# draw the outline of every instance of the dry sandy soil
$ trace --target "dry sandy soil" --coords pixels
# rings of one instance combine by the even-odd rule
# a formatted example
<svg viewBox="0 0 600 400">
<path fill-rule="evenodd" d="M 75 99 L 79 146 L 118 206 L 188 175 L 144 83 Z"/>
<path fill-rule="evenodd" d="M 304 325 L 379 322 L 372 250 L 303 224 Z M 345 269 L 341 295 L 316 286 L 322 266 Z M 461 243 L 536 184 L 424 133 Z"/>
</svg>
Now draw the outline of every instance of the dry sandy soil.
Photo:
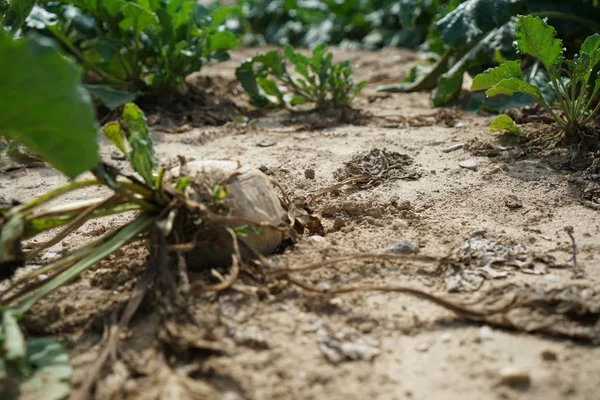
<svg viewBox="0 0 600 400">
<path fill-rule="evenodd" d="M 399 81 L 418 58 L 413 52 L 391 49 L 377 53 L 337 51 L 337 57 L 357 63 L 356 77 L 370 83 L 353 105 L 363 116 L 348 116 L 341 124 L 326 116 L 291 117 L 287 111 L 261 115 L 249 126 L 234 122 L 219 127 L 171 119 L 167 113 L 152 115 L 153 137 L 160 161 L 173 165 L 179 154 L 189 159 L 231 159 L 257 167 L 277 180 L 291 196 L 305 196 L 337 182 L 347 163 L 376 149 L 382 150 L 393 168 L 373 185 L 350 185 L 315 199 L 310 207 L 323 218 L 324 234 L 307 234 L 269 259 L 278 267 L 291 266 L 357 254 L 414 251 L 437 260 L 356 260 L 293 274 L 296 279 L 320 288 L 373 284 L 413 287 L 482 310 L 505 310 L 476 321 L 476 317 L 454 312 L 425 299 L 403 293 L 367 291 L 329 296 L 310 292 L 288 282 L 260 282 L 243 275 L 234 290 L 187 299 L 183 312 L 161 299 L 163 292 L 151 290 L 122 340 L 117 357 L 104 369 L 94 391 L 94 399 L 461 399 L 600 399 L 600 350 L 600 224 L 598 207 L 590 203 L 594 188 L 583 172 L 574 172 L 562 167 L 567 154 L 561 149 L 540 149 L 530 141 L 490 136 L 487 128 L 491 117 L 470 115 L 455 109 L 431 110 L 427 93 L 382 95 L 374 90 L 378 84 Z M 67 347 L 74 368 L 73 385 L 78 387 L 102 347 L 103 330 L 115 313 L 125 304 L 143 268 L 146 252 L 141 246 L 131 245 L 37 305 L 23 322 L 30 335 L 52 335 Z M 4 172 L 0 177 L 0 193 L 4 199 L 26 201 L 63 183 L 64 179 L 48 167 Z M 209 67 L 190 79 L 246 108 L 247 100 L 233 77 L 236 65 L 259 50 L 248 49 L 234 53 L 232 61 Z M 118 221 L 107 219 L 87 224 L 82 231 L 66 240 L 69 249 L 106 231 Z M 575 274 L 572 261 L 572 243 L 564 228 L 572 225 L 582 275 Z M 104 143 L 104 159 L 122 168 L 126 163 Z M 90 190 L 70 195 L 66 201 L 103 196 L 104 190 Z M 523 128 L 538 131 L 541 126 L 531 122 Z M 60 246 L 45 256 L 50 259 L 62 250 Z M 218 114 L 225 103 L 215 104 L 213 113 Z M 207 274 L 197 273 L 191 279 L 207 279 Z"/>
</svg>

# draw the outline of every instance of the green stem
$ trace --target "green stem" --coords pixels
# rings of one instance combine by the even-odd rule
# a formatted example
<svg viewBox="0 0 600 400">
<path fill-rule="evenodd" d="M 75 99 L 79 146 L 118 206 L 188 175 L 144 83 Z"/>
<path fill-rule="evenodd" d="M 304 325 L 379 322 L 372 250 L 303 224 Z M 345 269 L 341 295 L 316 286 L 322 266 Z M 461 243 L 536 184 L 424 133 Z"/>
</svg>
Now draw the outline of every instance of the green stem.
<svg viewBox="0 0 600 400">
<path fill-rule="evenodd" d="M 68 184 L 53 190 L 39 197 L 19 208 L 18 207 L 18 212 L 23 213 L 31 210 L 62 195 L 72 191 L 87 187 L 94 186 L 98 186 L 103 184 L 96 179 L 91 179 L 89 180 L 75 181 L 68 183 Z"/>
<path fill-rule="evenodd" d="M 36 302 L 77 277 L 83 272 L 119 249 L 130 241 L 156 221 L 157 217 L 145 214 L 142 214 L 132 222 L 116 231 L 109 234 L 103 239 L 103 243 L 94 248 L 91 252 L 71 266 L 64 272 L 41 287 L 29 296 L 18 303 L 15 307 L 15 311 L 21 315 L 30 309 Z"/>
<path fill-rule="evenodd" d="M 593 91 L 591 95 L 587 101 L 585 107 L 582 111 L 582 116 L 584 119 L 580 121 L 580 125 L 584 125 L 588 122 L 583 122 L 587 120 L 587 117 L 585 116 L 585 112 L 587 109 L 588 111 L 591 106 L 600 89 L 600 84 L 596 84 Z M 593 111 L 591 114 L 592 118 L 595 113 Z"/>
<path fill-rule="evenodd" d="M 600 108 L 600 102 L 599 102 L 589 115 L 584 119 L 581 125 L 584 126 L 594 117 Z"/>
<path fill-rule="evenodd" d="M 61 31 L 54 27 L 49 30 L 60 43 L 64 46 L 87 68 L 97 73 L 105 79 L 117 83 L 124 85 L 128 83 L 120 79 L 111 75 L 88 60 L 81 53 Z"/>
<path fill-rule="evenodd" d="M 76 209 L 68 210 L 66 211 L 70 214 L 51 217 L 46 215 L 32 218 L 31 220 L 26 221 L 26 224 L 23 236 L 23 240 L 29 239 L 43 232 L 63 226 L 71 222 L 81 212 L 85 210 L 85 207 L 81 207 Z M 138 204 L 126 203 L 103 209 L 99 209 L 92 213 L 87 220 L 89 220 L 121 213 L 129 211 L 136 211 L 142 209 Z"/>
</svg>

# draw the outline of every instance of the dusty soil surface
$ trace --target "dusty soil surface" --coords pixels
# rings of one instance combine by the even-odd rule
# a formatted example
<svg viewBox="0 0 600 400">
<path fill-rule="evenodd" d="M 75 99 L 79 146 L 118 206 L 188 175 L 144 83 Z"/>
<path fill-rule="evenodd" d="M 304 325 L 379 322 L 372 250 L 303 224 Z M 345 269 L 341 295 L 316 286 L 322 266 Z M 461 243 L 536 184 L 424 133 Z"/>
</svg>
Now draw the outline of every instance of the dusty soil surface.
<svg viewBox="0 0 600 400">
<path fill-rule="evenodd" d="M 360 115 L 320 116 L 291 117 L 289 113 L 253 114 L 254 124 L 231 122 L 222 126 L 193 126 L 160 113 L 152 116 L 154 142 L 161 162 L 173 165 L 179 154 L 189 159 L 231 159 L 257 167 L 277 180 L 290 195 L 302 197 L 331 185 L 354 171 L 346 163 L 378 165 L 384 156 L 390 169 L 370 184 L 350 185 L 315 199 L 310 207 L 322 217 L 325 235 L 304 234 L 296 244 L 269 258 L 276 267 L 294 266 L 361 253 L 412 252 L 442 260 L 356 260 L 293 274 L 296 279 L 321 289 L 364 284 L 396 285 L 419 289 L 456 302 L 494 309 L 512 303 L 510 311 L 486 317 L 482 322 L 424 299 L 402 293 L 365 291 L 331 296 L 310 292 L 288 282 L 264 282 L 242 275 L 233 290 L 187 299 L 179 309 L 163 298 L 169 293 L 151 290 L 121 343 L 117 357 L 103 370 L 93 397 L 97 399 L 476 399 L 600 399 L 600 262 L 600 223 L 592 178 L 562 168 L 565 152 L 561 149 L 540 150 L 527 140 L 501 139 L 487 134 L 490 117 L 474 116 L 455 109 L 431 110 L 427 94 L 377 94 L 375 86 L 400 80 L 417 59 L 417 54 L 399 49 L 374 53 L 337 51 L 338 58 L 348 58 L 359 66 L 355 76 L 370 83 L 354 104 Z M 128 298 L 148 256 L 142 245 L 132 244 L 38 304 L 24 321 L 29 335 L 51 335 L 66 345 L 75 369 L 73 383 L 77 387 L 102 348 L 103 330 Z M 51 168 L 13 170 L 0 175 L 0 194 L 4 199 L 26 201 L 64 182 Z M 250 108 L 233 76 L 236 65 L 259 50 L 248 49 L 234 53 L 232 61 L 207 68 L 189 81 L 203 83 L 213 94 L 232 100 L 241 112 Z M 121 221 L 106 219 L 87 224 L 81 232 L 65 240 L 70 249 L 103 233 Z M 571 240 L 564 227 L 572 226 L 582 275 L 573 270 Z M 104 159 L 122 168 L 126 163 L 104 143 Z M 106 192 L 90 190 L 71 195 L 66 200 L 100 197 Z M 45 255 L 46 259 L 58 256 L 60 245 Z M 526 131 L 540 129 L 534 122 L 525 126 Z M 207 279 L 208 274 L 197 273 L 191 279 Z"/>
</svg>

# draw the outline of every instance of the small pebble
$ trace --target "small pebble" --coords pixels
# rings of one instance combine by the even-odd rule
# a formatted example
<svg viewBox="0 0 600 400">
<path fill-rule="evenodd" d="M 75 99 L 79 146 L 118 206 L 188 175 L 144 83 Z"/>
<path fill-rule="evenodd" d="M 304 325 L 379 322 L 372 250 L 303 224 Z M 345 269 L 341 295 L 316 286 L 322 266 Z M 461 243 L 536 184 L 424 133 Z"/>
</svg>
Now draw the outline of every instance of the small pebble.
<svg viewBox="0 0 600 400">
<path fill-rule="evenodd" d="M 403 230 L 408 229 L 409 225 L 404 221 L 399 219 L 397 219 L 393 221 L 392 225 L 393 229 L 398 230 Z"/>
<path fill-rule="evenodd" d="M 420 249 L 418 244 L 405 240 L 401 240 L 403 241 L 398 241 L 394 242 L 388 247 L 387 252 L 398 254 L 411 254 L 418 253 Z"/>
<path fill-rule="evenodd" d="M 304 172 L 305 178 L 310 179 L 315 179 L 315 173 L 314 169 L 310 168 L 308 168 L 304 170 Z"/>
<path fill-rule="evenodd" d="M 555 361 L 558 359 L 558 355 L 553 351 L 549 349 L 546 349 L 542 351 L 541 356 L 544 361 Z"/>
<path fill-rule="evenodd" d="M 516 209 L 524 207 L 520 199 L 515 195 L 510 194 L 512 195 L 508 195 L 505 199 L 505 204 L 507 208 L 512 209 Z"/>
<path fill-rule="evenodd" d="M 429 349 L 430 345 L 426 343 L 422 343 L 416 346 L 416 350 L 420 352 L 427 352 Z"/>
<path fill-rule="evenodd" d="M 554 283 L 559 283 L 561 280 L 560 276 L 553 274 L 546 274 L 548 275 L 544 275 L 544 279 L 549 282 Z"/>
<path fill-rule="evenodd" d="M 323 236 L 315 235 L 314 235 L 309 238 L 309 239 L 311 242 L 320 243 L 325 243 L 326 241 L 326 240 Z"/>
<path fill-rule="evenodd" d="M 459 162 L 459 166 L 466 169 L 473 170 L 473 171 L 477 170 L 477 162 L 473 159 L 469 159 Z"/>
<path fill-rule="evenodd" d="M 526 370 L 513 366 L 508 366 L 503 368 L 499 371 L 500 383 L 506 385 L 515 387 L 520 387 L 529 386 L 531 382 L 530 374 Z"/>
<path fill-rule="evenodd" d="M 488 326 L 483 326 L 480 328 L 479 335 L 479 339 L 481 342 L 486 341 L 493 340 L 494 338 L 494 334 L 492 329 Z"/>
<path fill-rule="evenodd" d="M 446 343 L 450 342 L 452 338 L 452 333 L 451 335 L 448 331 L 440 336 L 440 341 L 444 343 Z"/>
<path fill-rule="evenodd" d="M 466 126 L 464 122 L 457 122 L 454 127 L 457 128 L 461 128 Z"/>
</svg>

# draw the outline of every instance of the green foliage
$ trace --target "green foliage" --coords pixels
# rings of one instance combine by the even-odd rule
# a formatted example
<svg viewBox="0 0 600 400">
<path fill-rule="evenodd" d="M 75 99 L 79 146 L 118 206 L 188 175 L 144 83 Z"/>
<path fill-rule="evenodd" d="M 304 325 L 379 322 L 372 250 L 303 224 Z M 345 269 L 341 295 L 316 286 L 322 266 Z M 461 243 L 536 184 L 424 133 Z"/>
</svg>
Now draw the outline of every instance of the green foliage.
<svg viewBox="0 0 600 400">
<path fill-rule="evenodd" d="M 233 33 L 217 30 L 217 25 L 222 21 L 212 21 L 209 13 L 194 0 L 103 0 L 62 0 L 58 2 L 46 2 L 34 8 L 28 19 L 29 27 L 58 40 L 65 49 L 80 61 L 83 66 L 95 79 L 92 92 L 111 109 L 133 99 L 119 92 L 149 92 L 162 95 L 174 93 L 187 75 L 201 69 L 206 62 L 213 60 L 221 61 L 228 58 L 227 51 L 236 47 L 238 41 Z"/>
<path fill-rule="evenodd" d="M 490 132 L 494 132 L 507 131 L 512 134 L 517 135 L 523 135 L 526 133 L 522 129 L 517 126 L 510 116 L 506 115 L 500 115 L 494 119 L 490 125 Z"/>
<path fill-rule="evenodd" d="M 19 398 L 53 400 L 65 399 L 70 393 L 69 381 L 72 369 L 68 362 L 68 356 L 60 344 L 50 339 L 45 338 L 24 340 L 25 339 L 17 324 L 17 317 L 13 311 L 5 310 L 2 314 L 2 324 L 0 328 L 0 397 L 4 399 L 15 399 Z"/>
<path fill-rule="evenodd" d="M 0 62 L 0 134 L 16 140 L 26 145 L 36 153 L 70 178 L 74 178 L 83 172 L 93 168 L 99 161 L 97 139 L 97 129 L 92 105 L 89 96 L 79 83 L 80 71 L 78 67 L 59 53 L 48 40 L 32 38 L 15 40 L 0 32 L 0 60 L 10 60 L 10 62 Z"/>
<path fill-rule="evenodd" d="M 236 11 L 229 15 L 227 26 L 243 35 L 246 44 L 267 44 L 313 47 L 321 44 L 338 45 L 374 49 L 385 47 L 408 47 L 413 48 L 423 43 L 428 34 L 431 23 L 437 16 L 456 6 L 461 0 L 404 0 L 400 1 L 384 0 L 348 0 L 344 1 L 326 0 L 269 0 L 265 1 L 247 0 L 238 0 Z"/>
<path fill-rule="evenodd" d="M 236 71 L 236 76 L 250 96 L 253 104 L 259 107 L 270 105 L 283 106 L 291 110 L 303 110 L 324 109 L 328 107 L 347 106 L 360 92 L 367 82 L 355 84 L 351 76 L 353 68 L 348 61 L 340 63 L 334 63 L 332 53 L 326 53 L 326 45 L 318 45 L 309 57 L 297 52 L 290 46 L 285 46 L 282 57 L 278 51 L 271 51 L 266 54 L 257 56 L 243 63 Z M 287 70 L 286 63 L 291 63 L 294 67 L 295 73 L 293 77 Z M 305 107 L 310 104 L 310 108 Z"/>
<path fill-rule="evenodd" d="M 516 93 L 526 94 L 547 110 L 559 124 L 569 140 L 577 140 L 579 130 L 595 116 L 600 106 L 593 106 L 600 87 L 600 76 L 591 77 L 591 71 L 600 63 L 600 35 L 595 34 L 587 38 L 582 45 L 578 54 L 573 60 L 565 60 L 561 41 L 556 38 L 556 31 L 539 17 L 527 16 L 520 16 L 518 20 L 516 48 L 523 54 L 533 57 L 539 61 L 546 70 L 562 111 L 561 115 L 555 113 L 545 99 L 539 88 L 525 81 L 517 62 L 506 62 L 475 77 L 472 90 L 486 90 L 486 96 L 506 95 L 510 96 Z"/>
<path fill-rule="evenodd" d="M 555 0 L 467 0 L 435 22 L 425 47 L 436 53 L 428 57 L 430 61 L 408 76 L 404 83 L 378 88 L 382 91 L 403 91 L 432 90 L 432 102 L 435 107 L 447 104 L 460 95 L 465 72 L 475 74 L 484 69 L 515 58 L 514 50 L 512 44 L 516 37 L 516 15 L 521 14 L 533 14 L 550 18 L 570 44 L 579 45 L 581 36 L 599 30 L 600 10 L 593 8 L 590 1 L 567 2 Z M 526 81 L 540 89 L 548 101 L 552 99 L 543 89 L 547 82 L 539 82 L 543 75 L 534 70 L 525 76 Z M 500 110 L 506 108 L 506 104 L 513 101 L 505 97 L 503 101 L 488 102 L 481 99 L 477 100 L 480 108 Z M 561 49 L 557 47 L 557 42 L 547 43 L 553 47 L 548 56 L 556 55 Z M 521 97 L 520 104 L 526 99 Z"/>
<path fill-rule="evenodd" d="M 150 188 L 155 189 L 160 187 L 160 173 L 149 134 L 145 116 L 142 110 L 133 103 L 129 103 L 124 106 L 122 116 L 121 122 L 113 122 L 103 127 L 104 132 L 109 141 L 119 149 L 129 160 L 134 171 L 138 173 Z M 130 150 L 127 149 L 126 140 L 129 144 Z"/>
</svg>

